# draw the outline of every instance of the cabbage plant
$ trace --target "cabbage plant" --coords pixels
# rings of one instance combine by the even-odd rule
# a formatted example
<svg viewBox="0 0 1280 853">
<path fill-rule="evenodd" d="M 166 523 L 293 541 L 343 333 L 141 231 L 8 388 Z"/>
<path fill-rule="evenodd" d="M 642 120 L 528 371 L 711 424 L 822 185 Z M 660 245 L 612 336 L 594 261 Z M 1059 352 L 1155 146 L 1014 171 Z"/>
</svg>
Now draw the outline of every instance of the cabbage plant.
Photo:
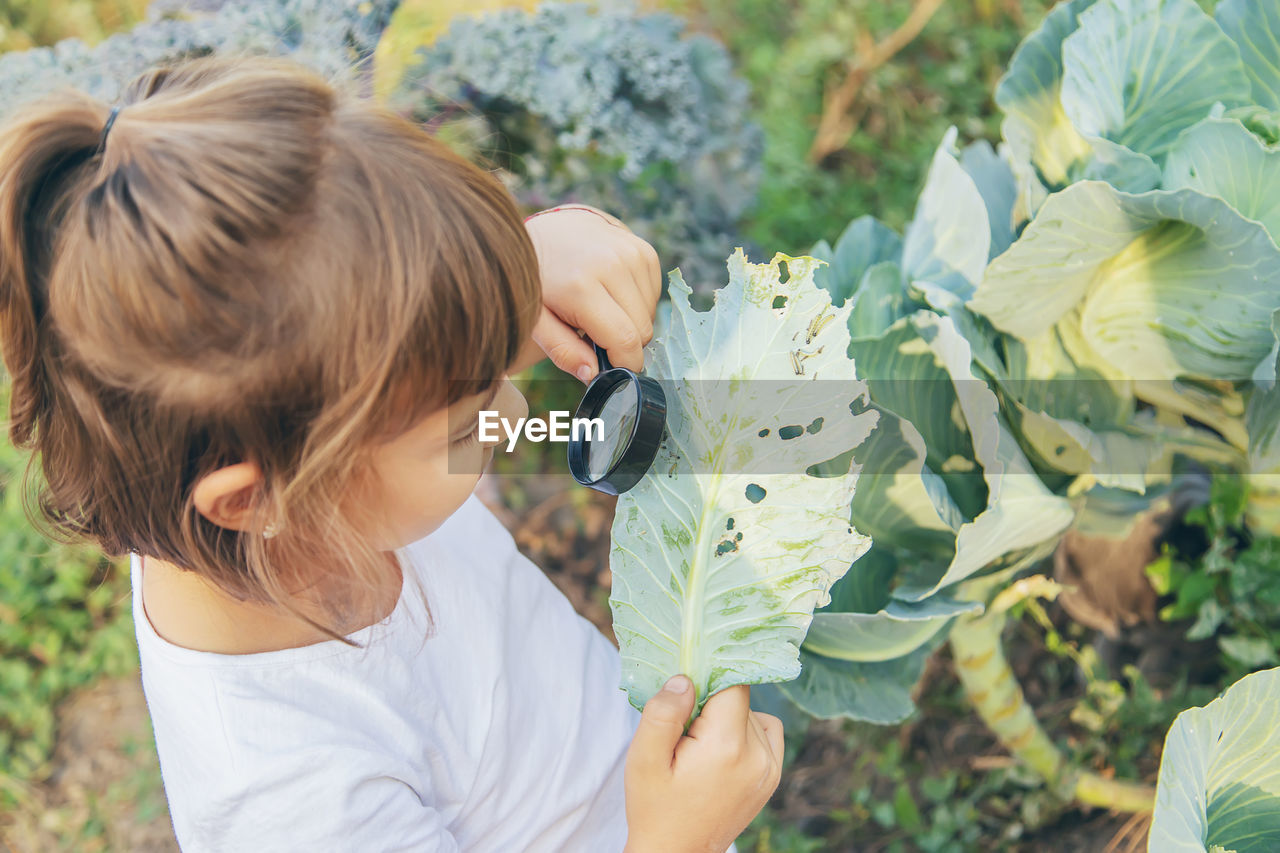
<svg viewBox="0 0 1280 853">
<path fill-rule="evenodd" d="M 1280 699 L 1280 668 L 1247 675 L 1206 706 L 1188 709 L 1177 717 L 1166 738 L 1159 775 L 1156 804 L 1149 839 L 1149 850 L 1164 853 L 1268 853 L 1280 848 L 1280 740 L 1280 723 L 1274 710 Z"/>
<path fill-rule="evenodd" d="M 869 216 L 853 221 L 834 245 L 819 241 L 810 254 L 827 262 L 815 275 L 837 305 L 849 306 L 850 352 L 880 421 L 867 440 L 850 451 L 861 478 L 851 506 L 851 523 L 875 541 L 867 557 L 834 588 L 832 605 L 818 611 L 802 650 L 802 675 L 778 690 L 813 714 L 891 722 L 907 715 L 922 655 L 944 638 L 951 642 L 961 680 L 977 711 L 1007 746 L 1063 794 L 1089 802 L 1139 810 L 1150 807 L 1152 791 L 1072 769 L 1032 715 L 999 647 L 1005 611 L 1018 596 L 1055 594 L 1053 585 L 1009 583 L 1053 551 L 1066 528 L 1113 531 L 1167 496 L 1183 456 L 1254 474 L 1250 524 L 1273 532 L 1279 526 L 1280 394 L 1274 382 L 1280 343 L 1280 250 L 1276 244 L 1280 62 L 1276 5 L 1223 0 L 1212 17 L 1191 0 L 1073 0 L 1059 5 L 1021 45 L 995 95 L 1005 115 L 1001 147 L 978 143 L 959 151 L 953 129 L 936 153 L 912 221 L 901 235 Z"/>
<path fill-rule="evenodd" d="M 1018 201 L 1008 213 L 1020 236 L 992 262 L 965 308 L 990 322 L 1006 360 L 997 368 L 1043 378 L 1059 391 L 1054 400 L 1030 400 L 1006 381 L 1011 407 L 1031 412 L 1020 435 L 1046 469 L 1091 474 L 1101 483 L 1138 490 L 1167 477 L 1164 451 L 1176 451 L 1257 475 L 1250 521 L 1264 530 L 1280 530 L 1280 460 L 1275 459 L 1272 384 L 1280 341 L 1280 154 L 1276 146 L 1280 111 L 1280 11 L 1274 3 L 1222 0 L 1211 17 L 1191 0 L 1073 0 L 1059 5 L 1017 51 L 996 92 Z M 1145 442 L 1135 465 L 1131 442 L 1113 443 L 1117 433 Z M 1064 391 L 1083 376 L 1086 393 Z"/>
</svg>

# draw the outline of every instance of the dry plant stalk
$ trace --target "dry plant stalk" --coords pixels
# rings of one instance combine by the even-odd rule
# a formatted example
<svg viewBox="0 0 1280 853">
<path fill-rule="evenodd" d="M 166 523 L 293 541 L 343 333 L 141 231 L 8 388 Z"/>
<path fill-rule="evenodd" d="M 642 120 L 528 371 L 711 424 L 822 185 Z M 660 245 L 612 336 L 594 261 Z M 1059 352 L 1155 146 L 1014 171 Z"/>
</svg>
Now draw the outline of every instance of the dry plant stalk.
<svg viewBox="0 0 1280 853">
<path fill-rule="evenodd" d="M 917 37 L 946 0 L 916 0 L 909 16 L 894 32 L 880 42 L 861 44 L 854 59 L 849 63 L 845 78 L 838 86 L 825 88 L 823 100 L 823 109 L 816 134 L 808 155 L 809 162 L 819 164 L 830 154 L 844 147 L 852 135 L 857 123 L 850 111 L 869 75 L 887 62 Z"/>
</svg>

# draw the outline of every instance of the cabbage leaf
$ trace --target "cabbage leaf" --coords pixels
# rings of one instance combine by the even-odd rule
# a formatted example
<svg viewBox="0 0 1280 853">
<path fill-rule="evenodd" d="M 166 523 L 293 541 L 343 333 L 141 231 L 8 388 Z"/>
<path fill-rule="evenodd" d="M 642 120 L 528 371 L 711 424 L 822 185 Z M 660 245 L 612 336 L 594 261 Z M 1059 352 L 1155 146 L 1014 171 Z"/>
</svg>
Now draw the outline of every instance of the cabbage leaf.
<svg viewBox="0 0 1280 853">
<path fill-rule="evenodd" d="M 1083 351 L 1071 353 L 1080 366 L 1095 366 L 1140 380 L 1171 380 L 1186 376 L 1230 380 L 1247 379 L 1275 343 L 1269 317 L 1280 305 L 1280 250 L 1259 223 L 1246 219 L 1221 200 L 1190 189 L 1126 194 L 1103 182 L 1084 181 L 1051 196 L 1017 242 L 991 264 L 969 307 L 987 317 L 997 328 L 1025 340 L 1035 338 L 1062 322 L 1078 323 Z"/>
<path fill-rule="evenodd" d="M 858 475 L 846 468 L 840 476 L 816 477 L 804 472 L 864 441 L 877 417 L 865 411 L 865 385 L 857 381 L 848 353 L 847 307 L 833 307 L 828 293 L 812 281 L 818 259 L 777 255 L 770 264 L 749 264 L 740 248 L 728 261 L 729 283 L 717 291 L 712 309 L 698 313 L 689 305 L 690 290 L 677 269 L 670 277 L 671 314 L 666 333 L 646 349 L 646 372 L 663 383 L 668 404 L 667 437 L 652 468 L 635 488 L 619 497 L 613 526 L 611 606 L 622 658 L 622 681 L 632 704 L 639 708 L 675 673 L 691 677 L 700 702 L 728 686 L 792 680 L 800 673 L 799 649 L 815 608 L 828 603 L 830 588 L 869 547 L 869 539 L 851 526 L 849 513 Z M 821 387 L 808 379 L 841 380 Z M 787 264 L 788 278 L 781 279 L 780 263 Z"/>
<path fill-rule="evenodd" d="M 1274 712 L 1280 700 L 1280 669 L 1271 669 L 1247 675 L 1206 706 L 1188 709 L 1177 717 L 1166 738 L 1158 781 L 1157 795 L 1148 848 L 1161 853 L 1200 853 L 1212 847 L 1243 853 L 1270 853 L 1280 848 L 1280 719 Z"/>
<path fill-rule="evenodd" d="M 1206 117 L 1217 102 L 1229 108 L 1250 103 L 1250 87 L 1237 46 L 1193 0 L 1102 0 L 1079 15 L 1079 28 L 1062 42 L 1063 75 L 1061 97 L 1063 110 L 1084 139 L 1099 138 L 1152 158 L 1162 158 L 1180 132 Z"/>
</svg>

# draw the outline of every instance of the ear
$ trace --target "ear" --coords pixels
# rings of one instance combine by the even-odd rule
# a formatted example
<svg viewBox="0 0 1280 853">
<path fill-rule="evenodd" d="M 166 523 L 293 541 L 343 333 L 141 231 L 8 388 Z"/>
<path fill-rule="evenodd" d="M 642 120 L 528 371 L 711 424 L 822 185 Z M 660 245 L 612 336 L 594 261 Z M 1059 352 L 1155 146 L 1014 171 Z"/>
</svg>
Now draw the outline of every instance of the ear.
<svg viewBox="0 0 1280 853">
<path fill-rule="evenodd" d="M 247 530 L 254 510 L 253 492 L 263 479 L 260 468 L 254 463 L 244 462 L 220 468 L 204 476 L 196 485 L 193 492 L 193 499 L 196 509 L 210 521 L 222 527 L 242 531 Z"/>
</svg>

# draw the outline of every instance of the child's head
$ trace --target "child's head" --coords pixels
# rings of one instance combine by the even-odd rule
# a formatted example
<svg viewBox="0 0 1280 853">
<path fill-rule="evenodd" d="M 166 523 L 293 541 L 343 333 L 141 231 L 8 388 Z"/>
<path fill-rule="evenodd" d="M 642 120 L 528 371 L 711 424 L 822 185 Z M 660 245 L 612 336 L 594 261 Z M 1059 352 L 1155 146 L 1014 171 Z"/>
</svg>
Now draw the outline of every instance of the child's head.
<svg viewBox="0 0 1280 853">
<path fill-rule="evenodd" d="M 480 455 L 486 448 L 449 445 L 444 407 L 460 402 L 471 409 L 507 384 L 498 382 L 529 335 L 539 304 L 537 260 L 515 204 L 501 184 L 404 120 L 341 91 L 290 62 L 261 59 L 202 59 L 146 74 L 130 86 L 101 153 L 98 149 L 109 106 L 76 92 L 22 110 L 0 134 L 0 337 L 12 383 L 10 437 L 38 453 L 42 469 L 41 512 L 61 534 L 93 540 L 112 556 L 134 551 L 192 569 L 239 599 L 277 602 L 309 579 L 301 568 L 368 586 L 386 583 L 392 570 L 385 553 L 430 530 L 472 490 L 476 473 L 430 484 L 415 477 L 446 475 L 445 453 Z M 393 519 L 386 496 L 427 500 L 431 508 L 401 506 Z M 425 461 L 422 470 L 399 463 L 416 455 Z M 283 531 L 271 539 L 261 535 L 269 523 Z"/>
</svg>

